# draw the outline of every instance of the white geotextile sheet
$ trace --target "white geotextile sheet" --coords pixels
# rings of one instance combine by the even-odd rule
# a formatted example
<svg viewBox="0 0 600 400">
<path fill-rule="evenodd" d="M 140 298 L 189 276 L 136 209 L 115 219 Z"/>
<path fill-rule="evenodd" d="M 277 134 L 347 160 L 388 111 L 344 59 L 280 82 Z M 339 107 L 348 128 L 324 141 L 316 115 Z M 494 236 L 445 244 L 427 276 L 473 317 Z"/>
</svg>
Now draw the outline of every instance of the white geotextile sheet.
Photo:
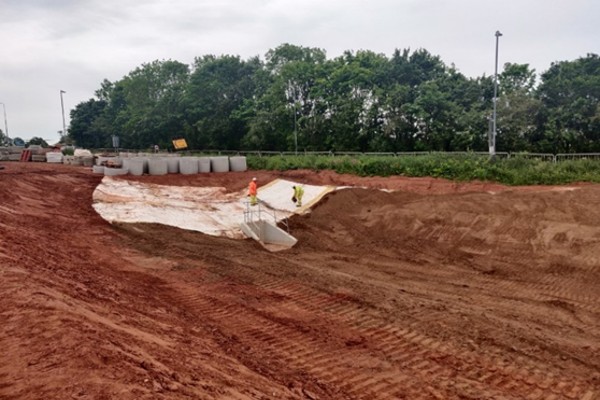
<svg viewBox="0 0 600 400">
<path fill-rule="evenodd" d="M 232 238 L 244 238 L 240 225 L 244 220 L 244 212 L 249 208 L 246 189 L 240 192 L 227 193 L 223 187 L 202 187 L 168 186 L 122 180 L 105 176 L 93 193 L 93 207 L 107 222 L 142 223 L 155 223 L 177 227 L 182 229 L 198 231 L 215 236 L 226 236 Z M 293 193 L 292 186 L 300 183 L 279 179 L 258 188 L 258 198 L 264 202 L 260 205 L 268 210 L 277 210 L 274 214 L 278 222 L 296 212 L 302 212 L 328 192 L 335 188 L 328 186 L 303 185 L 305 192 L 303 199 L 303 207 L 297 208 L 291 200 Z"/>
<path fill-rule="evenodd" d="M 282 179 L 277 179 L 258 189 L 258 198 L 265 203 L 272 209 L 287 211 L 291 213 L 304 211 L 313 204 L 330 191 L 335 190 L 335 187 L 329 186 L 322 186 L 308 185 Z M 298 185 L 304 187 L 304 194 L 302 200 L 302 208 L 298 209 L 291 199 L 294 194 L 293 186 Z"/>
</svg>

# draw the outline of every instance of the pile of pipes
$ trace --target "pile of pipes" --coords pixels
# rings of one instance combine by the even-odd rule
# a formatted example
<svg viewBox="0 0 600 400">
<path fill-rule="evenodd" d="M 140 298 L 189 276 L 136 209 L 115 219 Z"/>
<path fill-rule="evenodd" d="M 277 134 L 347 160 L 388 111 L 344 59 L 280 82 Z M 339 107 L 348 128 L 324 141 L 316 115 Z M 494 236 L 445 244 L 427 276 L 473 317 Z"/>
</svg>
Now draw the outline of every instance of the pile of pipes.
<svg viewBox="0 0 600 400">
<path fill-rule="evenodd" d="M 58 163 L 62 162 L 62 153 L 59 151 L 55 151 L 51 149 L 45 148 L 39 145 L 31 145 L 26 148 L 22 146 L 8 146 L 0 148 L 0 161 L 17 161 L 50 162 Z"/>
<path fill-rule="evenodd" d="M 247 171 L 247 166 L 246 157 L 242 156 L 231 156 L 199 157 L 189 156 L 185 157 L 173 156 L 145 156 L 123 157 L 106 157 L 100 156 L 96 158 L 96 165 L 93 166 L 93 172 L 109 176 L 124 175 L 129 174 L 137 176 L 145 174 L 154 175 L 179 174 L 189 175 L 201 173 L 238 171 Z"/>
</svg>

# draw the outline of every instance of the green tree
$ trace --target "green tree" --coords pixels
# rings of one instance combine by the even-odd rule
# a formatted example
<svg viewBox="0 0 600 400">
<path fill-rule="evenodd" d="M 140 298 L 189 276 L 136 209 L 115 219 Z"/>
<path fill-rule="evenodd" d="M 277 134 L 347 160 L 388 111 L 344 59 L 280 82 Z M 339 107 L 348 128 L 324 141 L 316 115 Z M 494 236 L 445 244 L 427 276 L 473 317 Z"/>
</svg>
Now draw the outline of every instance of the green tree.
<svg viewBox="0 0 600 400">
<path fill-rule="evenodd" d="M 43 139 L 39 137 L 32 137 L 26 144 L 27 148 L 28 147 L 32 145 L 39 145 L 43 147 L 49 147 L 48 143 Z"/>
<path fill-rule="evenodd" d="M 541 75 L 541 83 L 537 91 L 537 95 L 543 106 L 540 119 L 539 128 L 544 133 L 544 137 L 538 138 L 546 147 L 551 146 L 554 152 L 573 152 L 600 151 L 600 57 L 595 54 L 589 54 L 574 61 L 564 61 L 553 63 L 549 69 Z"/>
<path fill-rule="evenodd" d="M 111 141 L 110 132 L 103 128 L 101 116 L 102 116 L 107 106 L 107 101 L 91 99 L 86 102 L 79 103 L 70 113 L 71 120 L 69 132 L 69 136 L 78 146 L 86 148 L 100 148 L 111 147 Z"/>
<path fill-rule="evenodd" d="M 247 131 L 247 122 L 248 116 L 244 114 L 244 107 L 246 102 L 260 91 L 258 78 L 261 73 L 262 64 L 258 58 L 253 58 L 247 61 L 242 61 L 238 56 L 205 56 L 196 59 L 186 94 L 185 102 L 187 113 L 187 120 L 192 143 L 199 147 L 217 149 L 240 149 L 241 140 Z"/>
<path fill-rule="evenodd" d="M 121 134 L 121 147 L 146 148 L 156 143 L 162 148 L 170 147 L 172 138 L 181 134 L 184 129 L 184 92 L 187 86 L 189 77 L 189 70 L 188 66 L 178 61 L 155 61 L 137 68 L 120 81 L 115 83 L 111 90 L 111 104 L 107 107 L 111 118 L 113 132 Z"/>
<path fill-rule="evenodd" d="M 284 44 L 275 49 L 269 50 L 266 56 L 266 78 L 260 81 L 267 86 L 260 86 L 265 89 L 255 98 L 247 103 L 247 107 L 253 107 L 255 112 L 248 126 L 249 130 L 243 142 L 245 146 L 252 148 L 261 148 L 267 150 L 295 150 L 295 132 L 297 132 L 299 149 L 308 148 L 322 143 L 320 134 L 326 131 L 315 125 L 322 121 L 320 110 L 324 107 L 315 92 L 315 87 L 321 79 L 325 61 L 325 52 L 319 49 Z"/>
<path fill-rule="evenodd" d="M 532 144 L 537 135 L 537 125 L 541 108 L 541 102 L 534 97 L 534 89 L 536 78 L 535 70 L 529 68 L 529 64 L 519 64 L 505 63 L 503 72 L 499 76 L 499 94 L 497 106 L 497 148 L 503 151 L 529 151 L 536 150 Z"/>
<path fill-rule="evenodd" d="M 531 93 L 535 86 L 536 78 L 535 69 L 530 69 L 528 64 L 521 64 L 505 63 L 503 71 L 499 75 L 499 86 L 501 93 L 507 93 L 520 92 Z"/>
</svg>

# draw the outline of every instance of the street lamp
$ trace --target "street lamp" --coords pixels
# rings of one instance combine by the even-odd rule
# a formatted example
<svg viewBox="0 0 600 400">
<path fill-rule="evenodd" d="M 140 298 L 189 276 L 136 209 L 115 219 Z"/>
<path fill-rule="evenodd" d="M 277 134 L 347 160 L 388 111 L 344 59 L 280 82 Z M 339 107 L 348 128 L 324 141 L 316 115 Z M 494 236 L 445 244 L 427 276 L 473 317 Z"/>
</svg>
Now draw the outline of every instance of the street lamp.
<svg viewBox="0 0 600 400">
<path fill-rule="evenodd" d="M 297 157 L 298 153 L 298 147 L 297 128 L 297 111 L 296 102 L 294 102 L 294 129 L 295 149 L 295 154 Z"/>
<path fill-rule="evenodd" d="M 66 128 L 64 110 L 63 93 L 67 93 L 63 90 L 60 90 L 61 105 L 62 113 L 63 134 L 64 135 L 66 135 Z"/>
<path fill-rule="evenodd" d="M 494 157 L 496 151 L 495 147 L 496 143 L 496 130 L 497 126 L 496 122 L 497 98 L 498 74 L 498 53 L 499 37 L 503 35 L 500 31 L 496 31 L 495 34 L 496 39 L 495 58 L 494 90 L 493 107 L 492 126 L 491 139 L 490 137 L 489 149 L 490 157 Z"/>
<path fill-rule="evenodd" d="M 4 112 L 4 116 L 5 130 L 5 134 L 8 140 L 9 138 L 10 140 L 9 136 L 7 122 L 6 107 L 4 103 L 0 103 L 1 104 L 2 104 Z"/>
</svg>

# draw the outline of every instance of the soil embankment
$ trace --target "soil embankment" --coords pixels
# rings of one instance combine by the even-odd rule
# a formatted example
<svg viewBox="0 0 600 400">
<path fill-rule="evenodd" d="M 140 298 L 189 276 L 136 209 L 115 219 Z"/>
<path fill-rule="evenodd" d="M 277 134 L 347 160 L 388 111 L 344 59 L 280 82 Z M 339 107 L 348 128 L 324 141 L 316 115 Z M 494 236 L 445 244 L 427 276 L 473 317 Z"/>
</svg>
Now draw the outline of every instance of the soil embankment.
<svg viewBox="0 0 600 400">
<path fill-rule="evenodd" d="M 278 177 L 314 184 L 361 186 L 329 194 L 310 213 L 290 219 L 290 230 L 300 241 L 291 251 L 268 253 L 254 241 L 225 239 L 153 224 L 109 225 L 91 208 L 92 193 L 101 178 L 80 167 L 23 163 L 3 163 L 0 179 L 0 399 L 401 399 L 597 399 L 600 389 L 600 185 L 514 188 L 482 183 L 455 183 L 437 179 L 359 178 L 326 172 L 294 171 L 279 173 L 263 171 L 191 176 L 138 177 L 134 179 L 167 185 L 222 186 L 233 192 L 243 189 L 253 175 L 264 183 Z"/>
</svg>

